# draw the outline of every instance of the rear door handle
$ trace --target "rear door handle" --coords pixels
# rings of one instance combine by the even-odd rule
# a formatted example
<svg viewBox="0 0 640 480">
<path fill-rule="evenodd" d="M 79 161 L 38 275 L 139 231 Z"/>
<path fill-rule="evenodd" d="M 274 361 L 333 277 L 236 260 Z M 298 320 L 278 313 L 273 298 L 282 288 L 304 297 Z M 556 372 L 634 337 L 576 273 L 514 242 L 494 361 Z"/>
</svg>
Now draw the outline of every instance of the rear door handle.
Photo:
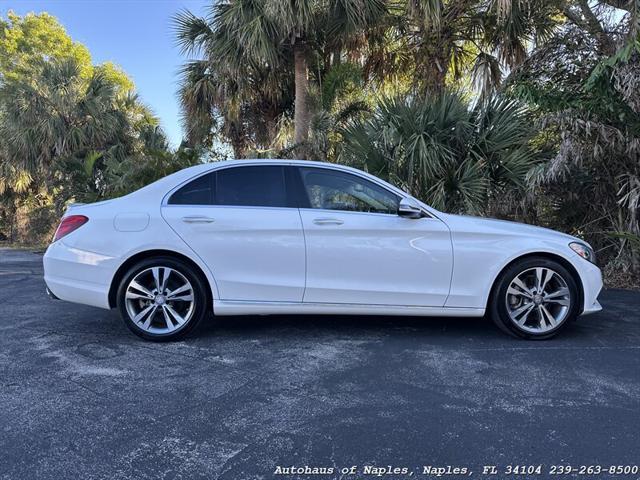
<svg viewBox="0 0 640 480">
<path fill-rule="evenodd" d="M 211 223 L 215 221 L 214 219 L 209 217 L 203 216 L 184 216 L 186 217 L 182 217 L 182 221 L 186 223 Z"/>
<path fill-rule="evenodd" d="M 332 218 L 318 218 L 313 220 L 313 223 L 317 225 L 341 225 L 344 223 L 343 220 Z"/>
</svg>

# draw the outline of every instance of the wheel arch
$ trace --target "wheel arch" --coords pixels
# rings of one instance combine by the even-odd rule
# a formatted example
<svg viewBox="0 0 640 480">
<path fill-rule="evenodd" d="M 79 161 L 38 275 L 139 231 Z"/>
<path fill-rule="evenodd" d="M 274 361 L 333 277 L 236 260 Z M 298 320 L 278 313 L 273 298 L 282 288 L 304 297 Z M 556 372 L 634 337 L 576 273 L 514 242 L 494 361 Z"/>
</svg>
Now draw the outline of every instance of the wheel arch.
<svg viewBox="0 0 640 480">
<path fill-rule="evenodd" d="M 504 265 L 493 281 L 485 307 L 488 311 L 490 303 L 493 301 L 494 294 L 499 281 L 506 270 L 511 267 L 514 263 L 530 258 L 536 257 L 540 258 L 540 257 L 555 261 L 562 265 L 571 275 L 576 284 L 578 291 L 578 295 L 579 315 L 584 309 L 584 287 L 582 280 L 575 267 L 565 258 L 557 254 L 541 251 L 539 252 L 530 252 L 519 256 L 513 259 Z"/>
<path fill-rule="evenodd" d="M 142 260 L 155 257 L 170 257 L 183 262 L 193 268 L 197 275 L 199 275 L 206 286 L 207 300 L 208 308 L 213 309 L 213 286 L 203 269 L 195 262 L 187 256 L 172 250 L 160 249 L 154 249 L 138 252 L 130 257 L 120 265 L 113 277 L 110 286 L 108 296 L 109 308 L 116 308 L 117 299 L 116 297 L 120 283 L 127 271 L 135 264 Z"/>
</svg>

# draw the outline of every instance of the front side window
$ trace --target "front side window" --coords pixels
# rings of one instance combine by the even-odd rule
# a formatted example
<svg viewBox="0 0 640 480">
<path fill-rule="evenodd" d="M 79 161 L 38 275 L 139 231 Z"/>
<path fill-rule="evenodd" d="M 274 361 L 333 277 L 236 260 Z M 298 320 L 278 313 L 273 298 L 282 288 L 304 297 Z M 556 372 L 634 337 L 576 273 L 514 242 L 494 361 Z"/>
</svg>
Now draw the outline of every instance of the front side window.
<svg viewBox="0 0 640 480">
<path fill-rule="evenodd" d="M 242 206 L 287 207 L 287 202 L 284 171 L 283 166 L 248 166 L 246 167 L 233 167 L 218 171 L 215 188 L 215 205 Z"/>
<path fill-rule="evenodd" d="M 215 172 L 213 172 L 199 177 L 186 184 L 174 193 L 169 199 L 168 204 L 175 205 L 210 205 L 212 201 L 212 188 Z"/>
<path fill-rule="evenodd" d="M 361 177 L 347 173 L 334 170 L 315 168 L 299 168 L 303 184 L 307 194 L 311 208 L 320 209 L 375 213 L 396 214 L 398 209 L 399 197 L 380 186 Z"/>
</svg>

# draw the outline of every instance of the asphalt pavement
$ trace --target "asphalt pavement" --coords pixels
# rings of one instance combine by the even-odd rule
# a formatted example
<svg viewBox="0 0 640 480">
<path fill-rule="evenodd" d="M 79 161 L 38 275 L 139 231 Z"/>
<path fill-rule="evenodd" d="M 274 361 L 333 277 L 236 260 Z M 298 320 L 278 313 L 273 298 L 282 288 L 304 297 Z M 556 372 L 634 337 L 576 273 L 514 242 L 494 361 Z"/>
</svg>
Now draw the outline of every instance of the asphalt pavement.
<svg viewBox="0 0 640 480">
<path fill-rule="evenodd" d="M 47 299 L 39 253 L 0 249 L 0 479 L 230 479 L 437 478 L 424 473 L 427 466 L 468 468 L 466 478 L 482 478 L 482 466 L 497 466 L 501 479 L 508 465 L 542 466 L 541 474 L 507 478 L 549 478 L 554 465 L 640 466 L 640 293 L 618 290 L 601 293 L 602 312 L 583 317 L 551 342 L 529 342 L 506 337 L 486 319 L 317 316 L 293 316 L 212 318 L 185 341 L 167 344 L 146 343 L 129 333 L 116 312 Z M 291 467 L 334 468 L 333 475 L 277 474 Z M 364 467 L 407 468 L 408 473 L 384 474 Z M 607 472 L 582 478 L 609 478 Z M 578 478 L 578 472 L 553 478 Z M 615 478 L 640 478 L 638 473 Z M 354 475 L 341 470 L 356 467 Z"/>
</svg>

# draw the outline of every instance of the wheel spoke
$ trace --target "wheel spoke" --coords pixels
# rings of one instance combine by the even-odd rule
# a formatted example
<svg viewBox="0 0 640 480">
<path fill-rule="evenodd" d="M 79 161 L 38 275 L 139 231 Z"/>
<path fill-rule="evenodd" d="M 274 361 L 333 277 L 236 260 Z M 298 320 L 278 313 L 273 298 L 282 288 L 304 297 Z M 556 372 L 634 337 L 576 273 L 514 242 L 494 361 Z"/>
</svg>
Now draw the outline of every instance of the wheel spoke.
<svg viewBox="0 0 640 480">
<path fill-rule="evenodd" d="M 161 272 L 160 271 L 160 267 L 155 267 L 151 268 L 152 272 L 155 284 L 155 287 L 158 292 L 161 292 L 161 281 L 160 276 Z"/>
<path fill-rule="evenodd" d="M 192 290 L 191 285 L 187 283 L 176 289 L 172 291 L 167 293 L 167 300 L 174 300 L 176 295 L 177 295 L 184 292 L 190 291 Z"/>
<path fill-rule="evenodd" d="M 141 326 L 146 330 L 148 330 L 152 320 L 157 310 L 157 305 L 152 305 L 152 307 L 153 307 L 151 311 L 148 315 L 143 325 Z"/>
<path fill-rule="evenodd" d="M 168 330 L 171 331 L 175 329 L 175 327 L 167 310 L 166 305 L 164 305 L 162 309 L 166 325 Z"/>
<path fill-rule="evenodd" d="M 530 299 L 532 298 L 532 295 L 527 291 L 518 290 L 512 286 L 510 286 L 507 292 L 507 294 L 518 296 L 522 296 L 527 298 Z"/>
<path fill-rule="evenodd" d="M 544 305 L 540 305 L 538 308 L 540 312 L 541 316 L 541 323 L 544 328 L 544 320 L 552 327 L 554 327 L 558 324 L 554 316 L 548 311 Z"/>
<path fill-rule="evenodd" d="M 522 321 L 524 322 L 528 316 L 531 310 L 533 309 L 534 305 L 533 303 L 528 303 L 524 305 L 511 312 L 512 317 L 518 321 Z M 519 319 L 517 318 L 521 316 L 522 315 L 523 316 Z"/>
<path fill-rule="evenodd" d="M 566 298 L 561 298 L 557 299 L 548 299 L 544 301 L 545 304 L 552 303 L 561 305 L 566 307 L 570 306 L 570 300 Z"/>
<path fill-rule="evenodd" d="M 514 284 L 520 288 L 524 292 L 525 292 L 532 297 L 533 293 L 529 287 L 518 277 L 517 277 L 513 280 L 512 284 Z"/>
<path fill-rule="evenodd" d="M 153 294 L 147 288 L 143 286 L 134 279 L 130 282 L 129 286 L 129 290 L 132 289 L 138 290 L 138 291 L 143 293 L 147 297 L 145 298 L 151 299 L 153 298 Z"/>
<path fill-rule="evenodd" d="M 134 322 L 139 323 L 149 312 L 153 310 L 155 311 L 156 306 L 157 305 L 153 304 L 146 307 L 139 312 L 133 319 Z"/>
<path fill-rule="evenodd" d="M 545 295 L 543 299 L 547 300 L 559 297 L 565 297 L 569 295 L 569 291 L 568 288 L 560 288 L 560 289 L 551 293 Z"/>
<path fill-rule="evenodd" d="M 164 310 L 168 311 L 171 315 L 174 320 L 181 326 L 184 322 L 185 324 L 185 319 L 180 315 L 169 305 L 165 305 L 165 306 Z"/>
<path fill-rule="evenodd" d="M 524 313 L 519 320 L 516 321 L 521 325 L 524 325 L 528 318 L 530 314 L 533 310 L 533 305 L 528 306 L 530 307 Z"/>
<path fill-rule="evenodd" d="M 164 268 L 162 271 L 162 279 L 161 286 L 159 292 L 164 292 L 166 288 L 167 282 L 170 276 L 173 271 L 171 268 Z"/>
<path fill-rule="evenodd" d="M 154 296 L 150 295 L 137 293 L 130 290 L 129 289 L 126 293 L 126 298 L 129 299 L 137 299 L 152 300 Z"/>
<path fill-rule="evenodd" d="M 549 281 L 551 281 L 555 274 L 556 273 L 548 269 L 545 269 L 546 275 L 546 276 L 541 286 L 541 288 L 540 293 L 544 292 L 547 286 Z"/>
<path fill-rule="evenodd" d="M 554 274 L 551 270 L 545 268 L 539 267 L 536 270 L 536 283 L 537 293 L 543 292 L 548 282 Z"/>
<path fill-rule="evenodd" d="M 189 294 L 188 295 L 173 297 L 172 297 L 168 300 L 172 302 L 175 301 L 192 301 L 193 299 L 193 295 Z"/>
</svg>

